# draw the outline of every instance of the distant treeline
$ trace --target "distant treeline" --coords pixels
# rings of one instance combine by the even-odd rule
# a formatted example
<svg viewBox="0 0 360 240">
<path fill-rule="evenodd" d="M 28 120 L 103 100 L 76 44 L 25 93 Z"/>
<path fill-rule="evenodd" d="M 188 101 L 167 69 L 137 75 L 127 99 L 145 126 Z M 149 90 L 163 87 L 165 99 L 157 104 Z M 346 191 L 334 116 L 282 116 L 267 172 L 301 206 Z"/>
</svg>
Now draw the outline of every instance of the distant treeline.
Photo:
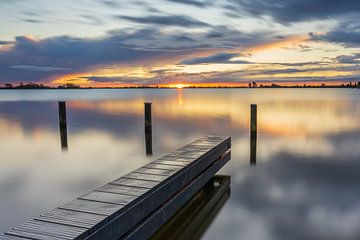
<svg viewBox="0 0 360 240">
<path fill-rule="evenodd" d="M 214 86 L 199 86 L 191 85 L 182 87 L 185 88 L 360 88 L 360 81 L 358 82 L 350 82 L 347 84 L 331 85 L 327 85 L 323 83 L 319 85 L 304 84 L 294 85 L 283 85 L 275 83 L 269 84 L 258 84 L 254 82 L 249 83 L 248 86 L 220 86 L 222 85 Z M 21 83 L 15 86 L 14 84 L 7 83 L 0 87 L 0 89 L 118 89 L 122 88 L 129 89 L 149 88 L 151 89 L 155 88 L 156 89 L 164 89 L 173 88 L 175 87 L 157 86 L 150 86 L 144 85 L 134 86 L 112 87 L 81 87 L 80 85 L 72 84 L 66 84 L 55 87 L 48 86 L 43 84 L 31 83 L 26 83 L 28 84 Z"/>
<path fill-rule="evenodd" d="M 24 84 L 25 83 L 21 83 L 18 85 L 14 85 L 10 83 L 6 83 L 3 87 L 0 87 L 2 89 L 77 89 L 82 88 L 78 85 L 74 84 L 68 84 L 60 85 L 56 87 L 53 87 L 47 86 L 43 84 L 32 83 L 28 83 Z"/>
</svg>

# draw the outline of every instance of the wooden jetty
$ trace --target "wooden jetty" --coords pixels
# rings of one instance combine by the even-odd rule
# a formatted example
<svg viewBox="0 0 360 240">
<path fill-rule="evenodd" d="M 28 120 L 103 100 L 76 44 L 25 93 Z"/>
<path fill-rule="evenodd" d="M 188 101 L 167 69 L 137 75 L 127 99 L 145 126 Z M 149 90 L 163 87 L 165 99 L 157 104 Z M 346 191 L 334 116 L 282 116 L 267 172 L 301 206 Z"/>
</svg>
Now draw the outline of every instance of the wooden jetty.
<svg viewBox="0 0 360 240">
<path fill-rule="evenodd" d="M 0 239 L 34 239 L 38 240 L 51 239 L 148 239 L 165 223 L 207 183 L 211 180 L 214 174 L 230 160 L 230 153 L 231 141 L 230 137 L 205 136 L 175 151 L 149 163 L 144 166 L 74 200 L 12 229 L 0 236 Z"/>
</svg>

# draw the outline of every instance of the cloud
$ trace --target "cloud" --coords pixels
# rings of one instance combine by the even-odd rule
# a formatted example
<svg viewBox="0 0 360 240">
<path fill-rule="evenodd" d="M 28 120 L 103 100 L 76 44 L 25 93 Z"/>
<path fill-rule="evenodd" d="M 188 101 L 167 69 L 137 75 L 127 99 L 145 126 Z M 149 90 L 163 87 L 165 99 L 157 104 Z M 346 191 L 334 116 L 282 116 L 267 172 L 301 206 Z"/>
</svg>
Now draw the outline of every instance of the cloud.
<svg viewBox="0 0 360 240">
<path fill-rule="evenodd" d="M 44 66 L 40 66 L 22 65 L 16 65 L 14 66 L 10 66 L 10 68 L 21 70 L 30 71 L 50 72 L 59 71 L 67 71 L 71 69 L 69 68 L 56 67 Z"/>
<path fill-rule="evenodd" d="M 110 0 L 100 0 L 100 2 L 106 6 L 111 8 L 115 8 L 119 7 L 119 2 Z"/>
<path fill-rule="evenodd" d="M 350 55 L 343 55 L 336 57 L 336 59 L 339 63 L 350 64 L 360 64 L 360 53 L 356 54 Z"/>
<path fill-rule="evenodd" d="M 345 20 L 338 25 L 338 26 L 331 30 L 327 32 L 322 34 L 314 33 L 310 33 L 309 35 L 313 41 L 322 41 L 340 44 L 346 47 L 359 47 L 360 45 L 360 24 L 359 24 L 357 19 L 355 20 Z"/>
<path fill-rule="evenodd" d="M 309 21 L 313 20 L 326 19 L 337 17 L 348 14 L 357 13 L 360 11 L 360 1 L 356 0 L 339 1 L 333 0 L 279 0 L 275 2 L 271 0 L 228 0 L 227 10 L 234 14 L 241 15 L 248 14 L 256 17 L 261 16 L 269 16 L 281 23 L 286 24 L 294 22 Z"/>
<path fill-rule="evenodd" d="M 29 23 L 35 23 L 33 24 L 37 23 L 35 24 L 40 23 L 45 23 L 43 21 L 29 18 L 23 18 L 22 21 Z"/>
<path fill-rule="evenodd" d="M 1 41 L 0 39 L 0 45 L 5 45 L 13 43 L 14 42 L 8 41 Z"/>
<path fill-rule="evenodd" d="M 122 19 L 142 24 L 148 24 L 153 25 L 153 24 L 157 25 L 168 26 L 189 27 L 205 27 L 210 25 L 206 23 L 185 15 L 161 16 L 159 15 L 154 15 L 152 16 L 143 17 L 121 16 L 116 16 L 116 18 Z"/>
<path fill-rule="evenodd" d="M 217 53 L 217 54 L 206 57 L 202 57 L 184 60 L 179 64 L 207 64 L 211 63 L 232 64 L 249 64 L 250 62 L 242 60 L 232 60 L 230 59 L 238 57 L 241 55 L 233 53 L 229 53 L 223 52 L 225 53 Z"/>
<path fill-rule="evenodd" d="M 169 2 L 179 3 L 187 5 L 190 5 L 198 7 L 205 7 L 209 6 L 213 4 L 213 2 L 209 1 L 190 0 L 166 0 Z"/>
</svg>

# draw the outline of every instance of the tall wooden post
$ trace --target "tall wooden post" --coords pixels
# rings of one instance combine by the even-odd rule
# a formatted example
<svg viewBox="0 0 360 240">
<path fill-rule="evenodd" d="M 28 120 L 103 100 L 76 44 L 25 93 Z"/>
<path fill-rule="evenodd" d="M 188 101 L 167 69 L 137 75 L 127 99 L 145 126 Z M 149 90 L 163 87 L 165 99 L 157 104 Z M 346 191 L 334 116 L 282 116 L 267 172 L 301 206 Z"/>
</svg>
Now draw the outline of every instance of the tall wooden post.
<svg viewBox="0 0 360 240">
<path fill-rule="evenodd" d="M 145 135 L 146 151 L 146 155 L 150 156 L 153 154 L 152 147 L 152 124 L 151 107 L 151 103 L 145 103 Z"/>
<path fill-rule="evenodd" d="M 257 105 L 255 104 L 251 104 L 250 109 L 251 107 L 250 113 L 251 111 L 250 124 L 250 165 L 256 165 L 257 138 Z"/>
<path fill-rule="evenodd" d="M 62 150 L 67 150 L 68 148 L 67 134 L 67 130 L 66 111 L 66 102 L 61 101 L 59 102 L 58 102 L 59 120 L 60 131 L 61 147 Z"/>
</svg>

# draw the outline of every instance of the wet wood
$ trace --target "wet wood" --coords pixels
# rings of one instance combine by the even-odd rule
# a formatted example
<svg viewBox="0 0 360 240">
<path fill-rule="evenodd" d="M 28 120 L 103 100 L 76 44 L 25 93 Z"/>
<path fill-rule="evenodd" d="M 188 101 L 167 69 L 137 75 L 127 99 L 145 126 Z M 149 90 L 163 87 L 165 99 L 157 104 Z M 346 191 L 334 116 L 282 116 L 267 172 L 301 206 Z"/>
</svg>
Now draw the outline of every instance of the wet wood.
<svg viewBox="0 0 360 240">
<path fill-rule="evenodd" d="M 257 139 L 257 105 L 255 104 L 251 104 L 250 109 L 251 107 L 251 112 L 250 135 L 250 165 L 256 165 Z"/>
<path fill-rule="evenodd" d="M 62 150 L 66 150 L 68 149 L 67 130 L 66 110 L 66 102 L 58 102 L 59 121 L 60 134 L 61 146 Z"/>
<path fill-rule="evenodd" d="M 4 239 L 28 238 L 33 239 L 123 239 L 128 238 L 135 239 L 134 235 L 141 238 L 152 233 L 166 220 L 170 218 L 178 208 L 193 196 L 230 158 L 228 151 L 230 147 L 230 137 L 223 137 L 206 136 L 180 149 L 146 165 L 74 200 L 10 230 L 0 237 Z M 149 218 L 153 228 L 149 227 Z M 140 224 L 144 227 L 139 229 Z"/>
<path fill-rule="evenodd" d="M 257 105 L 255 104 L 251 104 L 250 109 L 251 107 L 251 118 L 250 116 L 251 121 L 250 125 L 251 131 L 250 129 L 251 133 L 251 137 L 256 136 L 257 132 Z"/>
<path fill-rule="evenodd" d="M 139 196 L 143 194 L 150 189 L 135 187 L 130 186 L 126 186 L 111 184 L 107 184 L 97 189 L 97 191 L 100 191 L 114 193 L 127 195 L 134 196 Z"/>
<path fill-rule="evenodd" d="M 151 156 L 153 152 L 152 147 L 152 120 L 151 107 L 151 103 L 146 103 L 144 104 L 145 126 L 145 139 L 146 151 L 146 155 L 147 155 Z"/>
<path fill-rule="evenodd" d="M 27 238 L 20 237 L 14 236 L 4 235 L 0 235 L 0 240 L 20 240 L 29 239 Z"/>
<path fill-rule="evenodd" d="M 54 239 L 58 238 L 63 239 L 73 239 L 77 237 L 80 237 L 84 234 L 85 228 L 75 227 L 67 225 L 52 223 L 35 220 L 31 220 L 7 232 L 13 235 L 23 237 L 30 237 L 36 239 Z"/>
<path fill-rule="evenodd" d="M 126 204 L 122 205 L 105 203 L 86 200 L 78 199 L 76 199 L 58 208 L 63 209 L 64 209 L 76 211 L 80 212 L 96 214 L 100 215 L 109 216 L 111 215 L 123 207 Z"/>
<path fill-rule="evenodd" d="M 134 171 L 136 173 L 141 173 L 157 175 L 165 176 L 169 176 L 175 172 L 176 172 L 176 170 L 172 170 L 158 169 L 154 169 L 143 167 L 141 168 L 140 168 Z"/>
</svg>

